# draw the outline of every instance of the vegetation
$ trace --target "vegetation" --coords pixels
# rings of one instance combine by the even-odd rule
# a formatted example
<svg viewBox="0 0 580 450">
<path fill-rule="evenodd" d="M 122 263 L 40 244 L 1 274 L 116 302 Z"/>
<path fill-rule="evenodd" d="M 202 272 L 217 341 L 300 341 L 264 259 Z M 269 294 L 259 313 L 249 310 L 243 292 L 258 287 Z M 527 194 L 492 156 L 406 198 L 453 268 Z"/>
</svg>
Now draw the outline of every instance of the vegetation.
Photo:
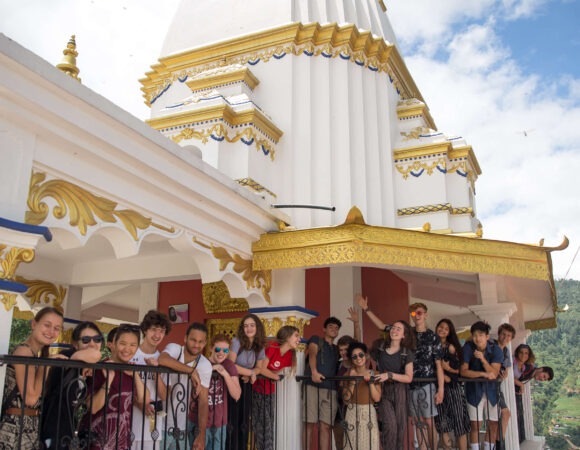
<svg viewBox="0 0 580 450">
<path fill-rule="evenodd" d="M 536 363 L 541 366 L 550 366 L 554 369 L 555 375 L 553 382 L 539 383 L 534 383 L 532 389 L 535 435 L 546 436 L 546 442 L 552 450 L 568 449 L 572 448 L 572 444 L 580 445 L 580 400 L 578 396 L 580 389 L 580 348 L 579 344 L 580 328 L 580 281 L 570 280 L 557 280 L 556 285 L 559 305 L 569 304 L 569 311 L 557 313 L 557 328 L 534 332 L 528 341 L 536 356 Z"/>
</svg>

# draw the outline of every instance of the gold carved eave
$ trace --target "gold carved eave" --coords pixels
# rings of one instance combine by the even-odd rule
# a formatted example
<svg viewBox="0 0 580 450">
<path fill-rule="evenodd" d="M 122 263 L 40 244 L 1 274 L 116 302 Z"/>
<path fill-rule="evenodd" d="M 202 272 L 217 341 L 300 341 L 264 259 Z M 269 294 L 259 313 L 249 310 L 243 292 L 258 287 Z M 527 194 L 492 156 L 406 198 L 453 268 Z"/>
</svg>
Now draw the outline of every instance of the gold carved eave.
<svg viewBox="0 0 580 450">
<path fill-rule="evenodd" d="M 465 146 L 463 147 L 453 148 L 449 150 L 448 154 L 448 158 L 450 160 L 463 158 L 467 160 L 469 164 L 477 174 L 477 175 L 481 175 L 482 172 L 479 163 L 471 146 Z"/>
<path fill-rule="evenodd" d="M 415 117 L 423 117 L 427 124 L 431 129 L 435 130 L 437 129 L 433 119 L 426 104 L 419 101 L 411 103 L 405 103 L 398 105 L 397 110 L 397 115 L 400 120 L 407 119 Z"/>
<path fill-rule="evenodd" d="M 408 147 L 401 149 L 394 150 L 393 155 L 395 161 L 401 161 L 407 159 L 414 159 L 422 157 L 429 157 L 437 155 L 446 154 L 452 149 L 452 144 L 449 142 L 441 142 L 437 143 L 432 143 L 423 145 Z"/>
<path fill-rule="evenodd" d="M 202 76 L 186 81 L 187 86 L 193 91 L 198 91 L 207 89 L 211 89 L 217 86 L 221 86 L 232 83 L 243 82 L 252 90 L 259 84 L 259 81 L 247 67 L 240 67 L 239 69 L 217 73 L 206 76 Z"/>
<path fill-rule="evenodd" d="M 545 248 L 515 243 L 431 234 L 422 232 L 355 224 L 346 224 L 335 227 L 263 234 L 253 246 L 253 270 L 280 269 L 325 266 L 341 264 L 367 264 L 438 270 L 446 270 L 471 273 L 485 273 L 541 280 L 551 280 L 550 252 Z"/>
<path fill-rule="evenodd" d="M 403 98 L 415 98 L 422 100 L 421 94 L 396 47 L 383 39 L 375 36 L 369 31 L 360 31 L 355 25 L 349 24 L 340 26 L 335 23 L 321 25 L 317 23 L 304 24 L 297 22 L 196 48 L 162 58 L 146 73 L 146 77 L 140 80 L 147 103 L 153 101 L 157 94 L 179 77 L 190 76 L 205 70 L 232 64 L 244 64 L 254 60 L 271 61 L 274 55 L 291 54 L 298 56 L 304 54 L 318 56 L 322 54 L 329 55 L 334 58 L 340 55 L 349 60 L 388 74 Z"/>
<path fill-rule="evenodd" d="M 280 129 L 273 124 L 271 120 L 258 110 L 254 108 L 241 111 L 236 111 L 228 105 L 222 104 L 205 108 L 187 111 L 158 118 L 147 120 L 147 123 L 155 129 L 162 130 L 169 128 L 214 121 L 222 120 L 229 124 L 232 128 L 246 124 L 252 124 L 263 133 L 275 142 L 278 142 L 283 133 Z"/>
</svg>

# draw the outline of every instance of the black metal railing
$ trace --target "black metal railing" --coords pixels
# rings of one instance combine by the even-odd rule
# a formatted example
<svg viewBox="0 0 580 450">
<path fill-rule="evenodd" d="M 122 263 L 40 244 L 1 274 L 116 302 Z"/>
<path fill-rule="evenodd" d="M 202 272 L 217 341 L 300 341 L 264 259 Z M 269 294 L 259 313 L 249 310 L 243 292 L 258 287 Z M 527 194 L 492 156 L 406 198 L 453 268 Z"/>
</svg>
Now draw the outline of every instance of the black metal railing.
<svg viewBox="0 0 580 450">
<path fill-rule="evenodd" d="M 74 360 L 33 358 L 14 356 L 0 356 L 0 363 L 7 367 L 7 378 L 5 383 L 0 434 L 8 433 L 13 441 L 10 448 L 24 448 L 30 444 L 33 448 L 76 449 L 146 449 L 189 450 L 198 434 L 196 411 L 196 390 L 189 375 L 177 373 L 165 367 L 104 363 L 89 364 Z M 206 430 L 204 448 L 212 450 L 221 450 L 227 448 L 248 448 L 249 442 L 252 449 L 263 450 L 276 448 L 276 419 L 277 401 L 275 381 L 259 378 L 260 390 L 240 381 L 247 394 L 247 409 L 234 410 L 227 416 L 227 390 L 216 389 L 216 383 L 221 381 L 224 388 L 226 383 L 218 373 L 213 372 L 208 397 L 209 411 L 208 424 L 220 425 Z M 30 407 L 26 394 L 20 395 L 16 389 L 14 369 L 15 364 L 25 368 L 25 386 L 34 369 L 45 370 L 50 367 L 39 403 Z M 247 422 L 246 442 L 232 422 Z M 145 384 L 134 382 L 137 375 L 147 381 L 150 395 L 145 394 Z M 163 381 L 165 388 L 157 381 Z"/>
<path fill-rule="evenodd" d="M 375 403 L 371 400 L 370 383 L 365 383 L 362 377 L 326 377 L 326 381 L 334 383 L 332 388 L 320 388 L 308 377 L 298 376 L 297 381 L 302 382 L 301 393 L 302 400 L 301 417 L 304 427 L 302 442 L 302 449 L 307 450 L 330 448 L 329 443 L 332 438 L 337 449 L 342 450 L 399 450 L 451 448 L 461 448 L 459 439 L 464 439 L 469 444 L 472 423 L 467 415 L 467 409 L 464 387 L 466 383 L 483 383 L 495 390 L 499 400 L 499 390 L 500 382 L 481 379 L 459 379 L 456 385 L 460 397 L 455 397 L 454 401 L 463 403 L 457 409 L 463 411 L 463 415 L 452 414 L 454 420 L 465 422 L 461 424 L 449 424 L 437 418 L 442 408 L 436 406 L 433 400 L 436 388 L 436 379 L 415 379 L 411 385 L 399 383 L 381 383 L 381 400 Z M 475 411 L 475 422 L 480 424 L 481 428 L 472 436 L 481 444 L 485 441 L 503 441 L 501 422 L 501 412 L 500 403 L 490 409 L 486 401 L 482 411 Z M 344 385 L 352 382 L 361 383 L 366 392 L 362 392 L 360 386 L 357 391 L 359 398 L 344 399 Z M 463 438 L 454 434 L 454 429 L 464 430 Z M 487 421 L 491 416 L 494 420 L 497 414 L 497 420 Z M 314 414 L 312 410 L 314 404 L 317 408 Z M 316 438 L 313 427 L 318 429 Z M 446 388 L 451 390 L 447 383 Z"/>
</svg>

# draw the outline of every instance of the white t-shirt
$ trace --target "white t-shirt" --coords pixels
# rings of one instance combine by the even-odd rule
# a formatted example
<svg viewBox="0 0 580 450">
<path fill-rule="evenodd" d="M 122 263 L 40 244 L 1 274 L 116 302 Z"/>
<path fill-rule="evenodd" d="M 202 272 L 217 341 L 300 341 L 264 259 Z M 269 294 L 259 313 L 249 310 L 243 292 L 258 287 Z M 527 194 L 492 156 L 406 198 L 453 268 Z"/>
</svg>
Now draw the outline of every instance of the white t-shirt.
<svg viewBox="0 0 580 450">
<path fill-rule="evenodd" d="M 153 441 L 150 418 L 146 416 L 143 423 L 143 413 L 141 406 L 134 405 L 133 410 L 132 430 L 135 436 L 132 447 L 134 449 L 141 449 L 141 441 Z M 156 373 L 146 372 L 140 372 L 141 378 L 149 392 L 151 402 L 157 400 L 157 390 L 155 384 L 155 379 Z M 158 359 L 160 352 L 158 351 L 152 354 L 146 354 L 139 348 L 130 362 L 140 365 L 147 365 L 145 359 L 153 358 Z M 156 414 L 155 428 L 158 433 L 156 440 L 158 444 L 163 437 L 164 423 L 164 414 Z"/>
<path fill-rule="evenodd" d="M 191 388 L 188 383 L 189 374 L 169 374 L 169 379 L 167 384 L 170 394 L 170 403 L 167 407 L 168 421 L 167 426 L 168 430 L 173 427 L 178 426 L 180 430 L 185 430 L 186 421 L 188 412 L 186 408 L 189 402 L 191 393 Z M 185 365 L 196 368 L 200 378 L 202 386 L 209 389 L 212 373 L 212 365 L 206 357 L 201 354 Z M 163 351 L 176 360 L 184 364 L 184 347 L 174 343 L 170 343 Z"/>
</svg>

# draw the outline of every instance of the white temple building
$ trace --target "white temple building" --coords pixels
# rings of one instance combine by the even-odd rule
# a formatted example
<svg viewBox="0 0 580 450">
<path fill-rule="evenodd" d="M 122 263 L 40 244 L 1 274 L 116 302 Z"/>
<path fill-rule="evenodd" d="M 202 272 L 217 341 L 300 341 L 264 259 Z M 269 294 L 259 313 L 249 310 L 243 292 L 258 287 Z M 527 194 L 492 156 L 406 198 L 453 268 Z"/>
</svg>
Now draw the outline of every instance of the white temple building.
<svg viewBox="0 0 580 450">
<path fill-rule="evenodd" d="M 260 314 L 271 336 L 284 324 L 296 324 L 308 336 L 320 332 L 324 318 L 332 314 L 344 320 L 357 292 L 367 295 L 374 312 L 386 322 L 408 317 L 408 305 L 419 300 L 429 306 L 430 325 L 447 316 L 461 329 L 480 319 L 489 322 L 494 330 L 505 321 L 517 328 L 516 345 L 532 331 L 555 326 L 556 299 L 550 253 L 568 246 L 548 247 L 486 239 L 476 213 L 476 182 L 482 171 L 468 139 L 438 130 L 428 107 L 405 64 L 382 0 L 324 2 L 255 0 L 236 1 L 182 0 L 159 57 L 141 81 L 144 98 L 152 112 L 145 124 L 78 82 L 74 39 L 69 43 L 63 64 L 56 68 L 0 34 L 0 178 L 4 195 L 0 196 L 0 353 L 6 353 L 15 305 L 20 311 L 50 303 L 62 308 L 69 319 L 138 321 L 151 307 L 166 312 L 170 305 L 188 304 L 189 319 L 206 321 L 211 332 L 234 330 L 237 319 L 249 310 Z M 298 448 L 299 416 L 278 422 L 287 449 Z M 283 400 L 288 408 L 298 408 L 297 383 L 286 380 Z M 365 341 L 372 341 L 377 334 L 365 317 L 362 324 Z M 517 448 L 517 427 L 512 419 L 508 433 L 510 448 Z M 525 434 L 530 446 L 534 438 L 531 419 Z M 181 341 L 186 323 L 170 338 Z M 342 333 L 352 333 L 345 319 Z M 515 408 L 512 385 L 508 401 Z"/>
</svg>

